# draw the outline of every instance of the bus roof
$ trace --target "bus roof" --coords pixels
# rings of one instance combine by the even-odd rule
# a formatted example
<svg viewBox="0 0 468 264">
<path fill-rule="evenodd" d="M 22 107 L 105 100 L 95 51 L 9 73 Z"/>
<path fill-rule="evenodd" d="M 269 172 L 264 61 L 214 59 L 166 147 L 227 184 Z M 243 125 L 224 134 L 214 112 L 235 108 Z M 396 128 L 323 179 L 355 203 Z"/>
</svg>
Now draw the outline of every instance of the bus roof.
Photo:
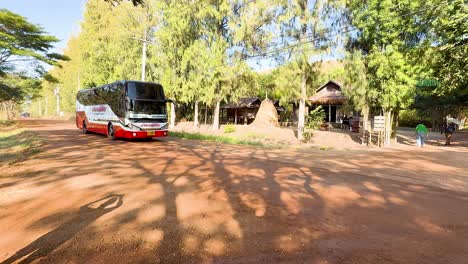
<svg viewBox="0 0 468 264">
<path fill-rule="evenodd" d="M 162 85 L 158 83 L 148 82 L 141 81 L 127 80 L 120 80 L 122 81 L 118 81 L 107 84 L 102 85 L 94 87 L 83 89 L 79 90 L 78 93 L 89 91 L 96 89 L 97 89 L 110 85 L 120 83 L 124 84 L 129 83 L 146 83 L 155 84 L 161 86 L 163 86 Z"/>
</svg>

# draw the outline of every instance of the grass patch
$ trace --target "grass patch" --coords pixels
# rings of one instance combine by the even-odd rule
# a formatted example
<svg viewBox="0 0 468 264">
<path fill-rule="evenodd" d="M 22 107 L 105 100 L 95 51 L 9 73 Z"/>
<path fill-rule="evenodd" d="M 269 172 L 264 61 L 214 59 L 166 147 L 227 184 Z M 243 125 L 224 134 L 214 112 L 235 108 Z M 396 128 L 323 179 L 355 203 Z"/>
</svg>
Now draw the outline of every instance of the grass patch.
<svg viewBox="0 0 468 264">
<path fill-rule="evenodd" d="M 0 166 L 11 165 L 18 163 L 23 161 L 29 157 L 39 152 L 42 144 L 40 139 L 34 132 L 19 128 L 13 124 L 4 125 L 2 124 L 0 128 Z"/>
<path fill-rule="evenodd" d="M 13 123 L 12 121 L 4 120 L 0 120 L 0 127 L 5 127 Z"/>
<path fill-rule="evenodd" d="M 170 132 L 169 135 L 175 137 L 184 139 L 199 140 L 211 141 L 216 142 L 230 144 L 245 145 L 262 146 L 266 146 L 266 145 L 260 142 L 256 141 L 245 140 L 227 136 L 207 135 L 197 133 L 177 132 Z"/>
<path fill-rule="evenodd" d="M 4 120 L 0 120 L 0 130 L 11 129 L 15 127 L 17 127 L 17 123 L 14 121 Z"/>
<path fill-rule="evenodd" d="M 254 133 L 256 132 L 250 132 L 246 134 L 245 137 L 248 140 L 265 140 L 267 137 L 265 135 Z"/>
<path fill-rule="evenodd" d="M 320 146 L 319 149 L 322 150 L 331 150 L 332 148 L 333 147 L 324 146 Z"/>
</svg>

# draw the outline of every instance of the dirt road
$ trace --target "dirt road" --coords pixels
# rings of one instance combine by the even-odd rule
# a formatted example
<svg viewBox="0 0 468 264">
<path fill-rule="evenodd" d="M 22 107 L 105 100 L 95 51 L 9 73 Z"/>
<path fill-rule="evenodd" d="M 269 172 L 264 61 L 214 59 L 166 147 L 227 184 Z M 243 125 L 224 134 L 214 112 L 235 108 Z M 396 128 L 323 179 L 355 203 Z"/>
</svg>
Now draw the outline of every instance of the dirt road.
<svg viewBox="0 0 468 264">
<path fill-rule="evenodd" d="M 112 141 L 100 135 L 83 135 L 69 122 L 47 121 L 29 121 L 24 124 L 39 133 L 46 143 L 43 151 L 30 159 L 0 172 L 0 263 L 49 263 L 445 263 L 466 263 L 468 256 L 468 150 L 464 148 L 399 149 L 359 151 L 310 151 L 276 150 L 171 139 L 147 142 Z"/>
</svg>

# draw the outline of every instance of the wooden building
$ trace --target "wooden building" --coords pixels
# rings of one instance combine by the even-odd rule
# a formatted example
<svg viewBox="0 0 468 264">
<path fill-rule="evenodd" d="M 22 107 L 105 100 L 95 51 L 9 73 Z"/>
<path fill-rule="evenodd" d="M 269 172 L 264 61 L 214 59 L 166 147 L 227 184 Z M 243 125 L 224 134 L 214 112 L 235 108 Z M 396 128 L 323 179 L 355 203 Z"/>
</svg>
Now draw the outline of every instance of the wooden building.
<svg viewBox="0 0 468 264">
<path fill-rule="evenodd" d="M 260 107 L 262 100 L 258 97 L 251 97 L 247 98 L 241 98 L 238 102 L 225 104 L 220 107 L 221 112 L 220 115 L 220 122 L 226 124 L 226 123 L 239 124 L 249 124 L 253 122 Z M 284 111 L 283 107 L 279 106 L 279 100 L 273 100 L 274 105 L 277 110 L 279 114 Z"/>
<path fill-rule="evenodd" d="M 342 91 L 342 85 L 335 81 L 331 80 L 319 87 L 314 95 L 308 98 L 308 102 L 311 107 L 310 109 L 313 109 L 318 106 L 322 106 L 322 107 L 326 113 L 325 121 L 329 123 L 337 123 L 341 120 L 345 113 L 343 111 L 343 105 L 346 101 L 346 98 Z"/>
</svg>

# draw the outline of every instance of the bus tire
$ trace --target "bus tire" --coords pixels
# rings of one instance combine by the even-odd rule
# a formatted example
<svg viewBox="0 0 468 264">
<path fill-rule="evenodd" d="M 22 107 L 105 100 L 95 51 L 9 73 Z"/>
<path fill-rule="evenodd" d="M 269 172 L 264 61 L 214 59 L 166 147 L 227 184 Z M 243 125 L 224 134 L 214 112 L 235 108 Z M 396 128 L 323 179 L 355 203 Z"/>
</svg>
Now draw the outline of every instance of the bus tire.
<svg viewBox="0 0 468 264">
<path fill-rule="evenodd" d="M 87 122 L 83 121 L 82 129 L 82 133 L 84 134 L 88 134 L 89 132 L 87 128 L 86 123 Z"/>
<path fill-rule="evenodd" d="M 108 137 L 113 140 L 117 139 L 116 138 L 115 135 L 115 131 L 113 125 L 110 123 L 108 126 Z"/>
</svg>

